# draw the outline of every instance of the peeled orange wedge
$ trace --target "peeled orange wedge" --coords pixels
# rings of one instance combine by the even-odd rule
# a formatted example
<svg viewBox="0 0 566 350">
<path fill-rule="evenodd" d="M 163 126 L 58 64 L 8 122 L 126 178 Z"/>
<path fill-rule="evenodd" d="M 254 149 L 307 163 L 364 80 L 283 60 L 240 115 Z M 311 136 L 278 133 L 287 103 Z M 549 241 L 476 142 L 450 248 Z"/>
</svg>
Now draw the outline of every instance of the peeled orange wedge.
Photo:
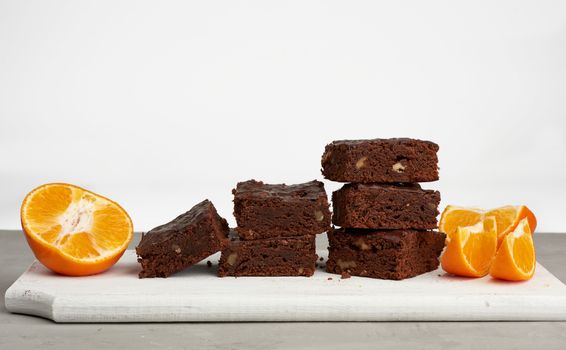
<svg viewBox="0 0 566 350">
<path fill-rule="evenodd" d="M 451 237 L 447 239 L 448 243 L 441 259 L 442 268 L 449 273 L 461 276 L 472 277 L 482 277 L 488 274 L 492 262 L 495 256 L 497 248 L 497 242 L 496 221 L 494 217 L 487 217 L 484 221 L 479 222 L 474 225 L 465 227 L 458 227 Z"/>
<path fill-rule="evenodd" d="M 512 281 L 522 281 L 530 279 L 533 275 L 535 271 L 536 259 L 534 244 L 531 233 L 530 224 L 527 217 L 519 222 L 516 228 L 505 237 L 497 253 L 490 270 L 490 275 L 495 278 Z"/>
<path fill-rule="evenodd" d="M 448 205 L 442 213 L 439 225 L 439 230 L 446 233 L 449 238 L 457 231 L 458 227 L 464 227 L 474 225 L 482 221 L 487 217 L 491 216 L 495 218 L 497 226 L 498 246 L 502 243 L 506 235 L 514 230 L 522 219 L 526 218 L 530 226 L 532 232 L 534 232 L 537 224 L 534 214 L 525 206 L 506 206 L 487 211 L 476 208 L 469 208 Z"/>
<path fill-rule="evenodd" d="M 28 242 L 36 258 L 45 266 L 55 272 L 66 275 L 75 276 L 92 275 L 106 270 L 116 263 L 127 247 L 132 238 L 133 232 L 133 224 L 126 211 L 115 202 L 94 193 L 73 185 L 67 184 L 54 183 L 40 186 L 29 193 L 24 199 L 21 209 L 21 217 L 22 227 Z"/>
</svg>

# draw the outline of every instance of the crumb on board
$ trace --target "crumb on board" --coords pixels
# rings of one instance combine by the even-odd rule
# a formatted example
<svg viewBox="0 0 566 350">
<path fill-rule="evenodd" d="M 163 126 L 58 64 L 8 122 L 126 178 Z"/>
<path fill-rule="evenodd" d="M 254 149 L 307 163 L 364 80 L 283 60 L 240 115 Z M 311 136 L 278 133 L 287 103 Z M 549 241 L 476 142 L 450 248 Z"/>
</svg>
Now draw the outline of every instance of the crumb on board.
<svg viewBox="0 0 566 350">
<path fill-rule="evenodd" d="M 206 264 L 208 265 L 206 266 L 210 268 L 212 265 L 211 261 L 207 260 Z"/>
<path fill-rule="evenodd" d="M 327 280 L 333 280 L 333 278 L 332 277 L 328 277 Z"/>
</svg>

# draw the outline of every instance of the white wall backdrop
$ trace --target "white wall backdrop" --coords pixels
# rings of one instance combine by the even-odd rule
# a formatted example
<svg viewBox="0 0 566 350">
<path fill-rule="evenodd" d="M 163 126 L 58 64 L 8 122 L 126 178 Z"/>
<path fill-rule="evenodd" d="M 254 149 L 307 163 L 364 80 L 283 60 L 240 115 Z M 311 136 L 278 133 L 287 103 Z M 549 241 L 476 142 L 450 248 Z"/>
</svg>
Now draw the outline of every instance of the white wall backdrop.
<svg viewBox="0 0 566 350">
<path fill-rule="evenodd" d="M 566 2 L 560 1 L 264 1 L 0 1 L 0 228 L 19 228 L 19 204 L 28 191 L 44 182 L 71 182 L 115 199 L 130 212 L 137 230 L 147 230 L 176 216 L 204 198 L 210 198 L 233 225 L 231 190 L 237 181 L 254 178 L 270 182 L 296 183 L 320 177 L 320 160 L 325 144 L 335 139 L 407 136 L 432 140 L 440 145 L 441 181 L 424 186 L 442 190 L 442 208 L 448 203 L 492 207 L 507 204 L 527 204 L 539 217 L 539 231 L 566 232 Z M 326 181 L 328 192 L 339 186 Z"/>
</svg>

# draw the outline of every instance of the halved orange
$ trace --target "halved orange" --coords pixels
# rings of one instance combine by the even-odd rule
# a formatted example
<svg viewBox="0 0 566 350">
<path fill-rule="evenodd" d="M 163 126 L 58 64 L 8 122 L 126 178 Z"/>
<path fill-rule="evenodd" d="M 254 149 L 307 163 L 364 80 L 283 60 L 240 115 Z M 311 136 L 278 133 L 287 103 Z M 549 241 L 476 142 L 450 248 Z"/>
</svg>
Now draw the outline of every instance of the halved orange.
<svg viewBox="0 0 566 350">
<path fill-rule="evenodd" d="M 486 211 L 482 209 L 474 208 L 461 207 L 449 205 L 445 209 L 442 214 L 439 224 L 439 230 L 446 233 L 449 238 L 454 234 L 458 227 L 464 227 L 474 225 L 482 221 L 487 217 L 491 216 L 495 217 L 497 225 L 498 244 L 499 246 L 507 234 L 515 229 L 519 223 L 523 218 L 527 218 L 532 232 L 536 229 L 537 222 L 533 213 L 525 205 L 515 206 L 506 206 Z"/>
<path fill-rule="evenodd" d="M 133 224 L 125 210 L 116 203 L 106 198 L 89 191 L 73 185 L 60 183 L 44 184 L 30 192 L 24 199 L 21 209 L 21 217 L 22 227 L 29 245 L 37 259 L 48 268 L 55 272 L 66 275 L 75 276 L 92 275 L 106 270 L 116 263 L 127 247 L 133 236 Z"/>
<path fill-rule="evenodd" d="M 519 222 L 516 228 L 505 237 L 501 246 L 498 251 L 490 270 L 490 275 L 495 278 L 512 281 L 522 281 L 530 279 L 533 275 L 535 271 L 536 261 L 536 255 L 529 222 L 527 217 Z"/>
<path fill-rule="evenodd" d="M 465 227 L 458 227 L 455 233 L 447 239 L 447 246 L 441 257 L 441 264 L 443 269 L 447 272 L 455 275 L 469 277 L 482 277 L 488 274 L 492 262 L 495 256 L 497 248 L 497 242 L 496 221 L 494 217 L 488 217 L 484 220 L 474 225 Z"/>
</svg>

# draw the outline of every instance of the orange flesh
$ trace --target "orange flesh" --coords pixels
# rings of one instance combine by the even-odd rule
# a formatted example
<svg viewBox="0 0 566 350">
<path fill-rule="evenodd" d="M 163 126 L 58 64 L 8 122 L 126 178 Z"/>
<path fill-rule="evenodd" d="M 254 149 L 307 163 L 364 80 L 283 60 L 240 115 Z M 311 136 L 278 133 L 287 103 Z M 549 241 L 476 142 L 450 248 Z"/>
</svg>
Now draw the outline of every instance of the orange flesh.
<svg viewBox="0 0 566 350">
<path fill-rule="evenodd" d="M 493 244 L 496 230 L 495 225 L 495 220 L 493 219 L 484 223 L 484 230 L 480 233 L 470 233 L 467 241 L 463 248 L 463 252 L 470 265 L 472 265 L 476 271 L 483 275 L 486 275 L 488 271 L 495 254 L 496 246 Z"/>
<path fill-rule="evenodd" d="M 458 227 L 466 227 L 474 225 L 478 223 L 483 220 L 484 212 L 478 209 L 449 206 L 445 208 L 442 214 L 439 226 L 439 230 L 445 233 L 448 237 L 452 237 L 457 231 Z"/>
</svg>

